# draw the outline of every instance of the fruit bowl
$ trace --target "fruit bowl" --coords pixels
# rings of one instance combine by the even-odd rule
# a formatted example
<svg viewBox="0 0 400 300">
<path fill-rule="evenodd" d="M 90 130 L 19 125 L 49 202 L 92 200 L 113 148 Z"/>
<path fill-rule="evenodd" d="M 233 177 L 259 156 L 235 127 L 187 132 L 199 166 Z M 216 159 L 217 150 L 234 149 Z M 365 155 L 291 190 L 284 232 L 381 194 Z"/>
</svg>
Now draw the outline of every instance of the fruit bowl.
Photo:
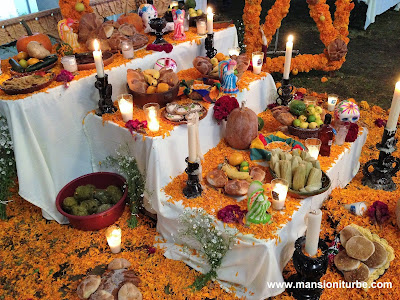
<svg viewBox="0 0 400 300">
<path fill-rule="evenodd" d="M 180 84 L 178 83 L 177 85 L 171 88 L 167 91 L 166 92 L 149 94 L 147 93 L 137 92 L 130 89 L 128 84 L 127 87 L 128 91 L 133 97 L 134 104 L 139 107 L 143 107 L 145 104 L 150 103 L 157 103 L 162 107 L 166 106 L 167 103 L 174 101 L 177 97 L 179 90 L 179 88 Z"/>
<path fill-rule="evenodd" d="M 62 215 L 66 216 L 73 227 L 84 231 L 93 231 L 102 229 L 116 222 L 120 217 L 124 211 L 126 202 L 128 189 L 124 187 L 126 183 L 125 179 L 121 176 L 115 173 L 107 172 L 96 172 L 87 174 L 73 180 L 63 187 L 58 194 L 56 198 L 56 205 L 57 209 Z M 86 185 L 88 184 L 92 184 L 96 186 L 96 188 L 103 189 L 110 185 L 114 185 L 118 187 L 124 192 L 122 198 L 114 205 L 106 211 L 100 213 L 84 216 L 78 216 L 72 215 L 64 211 L 61 205 L 65 198 L 68 197 L 73 196 L 75 189 L 79 186 Z"/>
<path fill-rule="evenodd" d="M 310 192 L 300 192 L 289 188 L 288 191 L 288 195 L 293 198 L 300 199 L 305 199 L 305 198 L 321 194 L 329 189 L 331 185 L 331 181 L 327 174 L 323 171 L 322 172 L 322 180 L 321 178 L 322 184 L 322 188 L 318 190 Z M 269 169 L 271 174 L 273 178 L 277 178 L 277 177 L 274 171 L 270 168 Z"/>
<path fill-rule="evenodd" d="M 297 127 L 290 125 L 289 124 L 288 129 L 289 134 L 299 137 L 301 139 L 314 138 L 318 138 L 318 133 L 319 135 L 320 128 L 310 129 L 305 129 Z"/>
</svg>

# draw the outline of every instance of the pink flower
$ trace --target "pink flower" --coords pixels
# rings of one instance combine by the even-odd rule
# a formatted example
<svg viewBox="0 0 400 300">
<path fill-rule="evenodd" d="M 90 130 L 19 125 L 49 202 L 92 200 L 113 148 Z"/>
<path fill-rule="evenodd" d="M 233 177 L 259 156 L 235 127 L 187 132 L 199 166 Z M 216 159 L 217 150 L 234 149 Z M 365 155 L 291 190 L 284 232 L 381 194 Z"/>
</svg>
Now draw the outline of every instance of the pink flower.
<svg viewBox="0 0 400 300">
<path fill-rule="evenodd" d="M 140 132 L 144 132 L 144 129 L 147 128 L 147 121 L 140 121 L 137 119 L 135 120 L 128 120 L 130 121 L 126 122 L 125 127 L 129 130 L 132 135 L 133 133 L 133 131 Z"/>
<path fill-rule="evenodd" d="M 247 212 L 247 210 L 241 210 L 239 206 L 237 205 L 228 205 L 218 211 L 217 216 L 217 218 L 226 223 L 234 223 L 243 224 L 243 218 Z"/>
<path fill-rule="evenodd" d="M 73 80 L 74 79 L 74 75 L 70 72 L 66 70 L 61 70 L 59 74 L 57 75 L 56 80 L 58 82 L 69 82 Z"/>
</svg>

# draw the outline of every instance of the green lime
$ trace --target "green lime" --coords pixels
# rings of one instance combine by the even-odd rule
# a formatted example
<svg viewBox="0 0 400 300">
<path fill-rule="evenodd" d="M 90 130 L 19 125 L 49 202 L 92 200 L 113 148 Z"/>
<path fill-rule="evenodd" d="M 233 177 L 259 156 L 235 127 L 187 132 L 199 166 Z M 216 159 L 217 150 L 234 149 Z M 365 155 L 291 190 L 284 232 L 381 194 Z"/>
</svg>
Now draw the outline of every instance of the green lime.
<svg viewBox="0 0 400 300">
<path fill-rule="evenodd" d="M 264 126 L 264 120 L 260 117 L 258 117 L 258 131 L 261 131 Z"/>
<path fill-rule="evenodd" d="M 22 59 L 19 61 L 20 66 L 23 68 L 27 68 L 28 66 L 28 64 L 26 60 Z"/>
<path fill-rule="evenodd" d="M 316 117 L 314 115 L 310 115 L 310 117 L 309 115 L 307 120 L 309 123 L 314 122 L 316 121 Z"/>
<path fill-rule="evenodd" d="M 295 119 L 293 122 L 293 126 L 298 127 L 300 127 L 301 121 L 299 119 Z"/>
</svg>

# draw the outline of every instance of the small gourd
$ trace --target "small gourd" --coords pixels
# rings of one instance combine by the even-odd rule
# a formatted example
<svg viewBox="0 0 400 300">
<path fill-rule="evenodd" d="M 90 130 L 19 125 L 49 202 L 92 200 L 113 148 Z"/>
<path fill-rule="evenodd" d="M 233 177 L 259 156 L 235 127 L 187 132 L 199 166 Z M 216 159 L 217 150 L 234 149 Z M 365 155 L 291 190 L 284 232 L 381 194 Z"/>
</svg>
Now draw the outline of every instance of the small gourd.
<svg viewBox="0 0 400 300">
<path fill-rule="evenodd" d="M 235 148 L 241 150 L 249 149 L 252 141 L 257 137 L 258 127 L 258 118 L 256 114 L 250 109 L 244 106 L 246 101 L 243 101 L 241 108 L 236 108 L 230 113 L 228 117 L 226 126 L 225 139 L 227 143 L 230 147 Z"/>
</svg>

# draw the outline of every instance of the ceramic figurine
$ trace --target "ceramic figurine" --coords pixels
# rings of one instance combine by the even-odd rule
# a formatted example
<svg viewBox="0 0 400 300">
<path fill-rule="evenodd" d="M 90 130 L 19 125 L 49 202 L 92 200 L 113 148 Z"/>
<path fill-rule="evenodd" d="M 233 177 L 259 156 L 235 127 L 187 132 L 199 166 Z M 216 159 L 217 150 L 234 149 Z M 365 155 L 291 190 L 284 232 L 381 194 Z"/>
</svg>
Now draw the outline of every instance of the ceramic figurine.
<svg viewBox="0 0 400 300">
<path fill-rule="evenodd" d="M 222 83 L 221 85 L 221 89 L 223 93 L 228 94 L 235 94 L 239 92 L 239 88 L 238 90 L 237 85 L 238 78 L 235 74 L 234 72 L 238 63 L 234 60 L 230 59 L 230 60 L 223 61 L 219 63 L 219 76 Z"/>
<path fill-rule="evenodd" d="M 78 23 L 78 22 L 70 18 L 69 18 L 59 21 L 57 27 L 60 39 L 64 42 L 70 45 L 74 50 L 78 50 L 80 47 L 80 45 L 78 41 L 78 34 L 74 33 L 73 30 L 73 25 Z"/>
<path fill-rule="evenodd" d="M 184 32 L 184 21 L 185 11 L 183 10 L 178 9 L 178 10 L 173 9 L 172 12 L 174 23 L 174 40 L 183 40 L 187 37 L 186 36 Z"/>
<path fill-rule="evenodd" d="M 139 9 L 138 12 L 139 16 L 142 18 L 144 27 L 144 32 L 147 33 L 152 32 L 156 32 L 149 26 L 149 21 L 154 18 L 158 18 L 158 14 L 157 10 L 153 5 L 149 4 L 142 4 Z M 163 31 L 163 32 L 167 32 L 175 30 L 174 29 L 174 23 L 172 22 L 167 22 L 166 26 Z"/>
<path fill-rule="evenodd" d="M 360 113 L 358 105 L 348 100 L 342 100 L 338 105 L 335 110 L 335 119 L 344 122 L 357 123 L 360 117 Z"/>
<path fill-rule="evenodd" d="M 250 184 L 247 196 L 248 196 L 248 200 L 247 204 L 248 212 L 246 215 L 246 223 L 248 224 L 252 223 L 257 224 L 265 224 L 271 221 L 271 215 L 267 211 L 271 204 L 268 200 L 268 197 L 264 194 L 264 190 L 260 181 L 254 181 Z"/>
</svg>

